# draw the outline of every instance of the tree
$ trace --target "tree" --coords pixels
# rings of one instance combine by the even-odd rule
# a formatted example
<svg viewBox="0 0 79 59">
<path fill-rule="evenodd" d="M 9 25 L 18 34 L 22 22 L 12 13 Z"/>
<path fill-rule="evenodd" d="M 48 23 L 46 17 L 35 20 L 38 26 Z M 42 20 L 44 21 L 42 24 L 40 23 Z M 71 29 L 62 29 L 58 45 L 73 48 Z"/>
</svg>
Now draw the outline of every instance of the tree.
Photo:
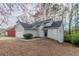
<svg viewBox="0 0 79 59">
<path fill-rule="evenodd" d="M 71 4 L 71 8 L 69 16 L 69 34 L 71 34 L 71 26 L 73 14 L 73 4 Z"/>
</svg>

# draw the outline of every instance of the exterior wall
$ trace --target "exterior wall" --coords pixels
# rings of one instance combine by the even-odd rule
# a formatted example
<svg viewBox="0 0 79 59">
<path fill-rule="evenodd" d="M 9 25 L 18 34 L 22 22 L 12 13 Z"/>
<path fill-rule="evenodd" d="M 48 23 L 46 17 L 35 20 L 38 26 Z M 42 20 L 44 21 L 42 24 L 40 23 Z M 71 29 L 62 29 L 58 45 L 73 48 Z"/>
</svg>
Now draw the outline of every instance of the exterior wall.
<svg viewBox="0 0 79 59">
<path fill-rule="evenodd" d="M 44 37 L 44 33 L 43 28 L 45 26 L 41 25 L 38 29 L 38 36 L 40 37 Z"/>
<path fill-rule="evenodd" d="M 61 44 L 64 40 L 64 32 L 63 25 L 62 25 L 58 28 L 60 29 L 52 29 L 54 28 L 48 29 L 48 38 L 51 38 L 56 40 L 60 42 Z"/>
<path fill-rule="evenodd" d="M 25 29 L 24 34 L 30 33 L 33 34 L 33 37 L 37 37 L 38 35 L 38 34 L 37 30 L 26 30 Z"/>
<path fill-rule="evenodd" d="M 57 33 L 61 36 L 57 36 L 61 39 L 57 40 L 62 43 L 63 41 L 64 43 L 64 25 L 62 23 L 60 28 L 59 26 L 59 31 L 58 32 L 60 33 Z"/>
<path fill-rule="evenodd" d="M 40 37 L 44 37 L 44 31 L 40 29 L 38 31 L 38 36 Z"/>
<path fill-rule="evenodd" d="M 16 32 L 15 29 L 16 28 L 13 28 L 7 31 L 7 36 L 11 36 L 15 37 Z"/>
<path fill-rule="evenodd" d="M 50 28 L 52 29 L 48 29 L 48 38 L 51 38 L 57 40 L 58 38 L 58 34 L 57 29 Z"/>
<path fill-rule="evenodd" d="M 33 35 L 33 37 L 38 37 L 36 36 L 43 37 L 44 37 L 44 31 L 42 29 L 43 26 L 42 25 L 39 29 L 38 27 L 38 30 L 24 30 L 24 28 L 19 24 L 20 25 L 16 26 L 16 37 L 19 38 L 23 38 L 23 34 L 32 33 Z M 61 43 L 64 41 L 64 28 L 62 23 L 61 26 L 57 29 L 53 28 L 49 28 L 48 31 L 47 37 L 50 38 L 57 40 Z"/>
<path fill-rule="evenodd" d="M 18 26 L 17 25 L 15 31 L 16 29 L 16 38 L 23 38 L 24 30 L 23 28 L 19 23 Z"/>
</svg>

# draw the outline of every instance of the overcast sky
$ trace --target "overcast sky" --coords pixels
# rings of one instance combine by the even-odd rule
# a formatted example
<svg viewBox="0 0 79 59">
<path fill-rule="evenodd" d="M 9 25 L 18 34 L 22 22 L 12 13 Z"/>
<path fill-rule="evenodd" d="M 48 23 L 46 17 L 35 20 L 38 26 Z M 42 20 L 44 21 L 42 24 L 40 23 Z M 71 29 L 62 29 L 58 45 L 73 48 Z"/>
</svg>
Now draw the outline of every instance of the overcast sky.
<svg viewBox="0 0 79 59">
<path fill-rule="evenodd" d="M 9 15 L 5 16 L 8 21 L 8 25 L 7 26 L 4 22 L 2 25 L 1 27 L 0 25 L 0 28 L 4 28 L 15 25 L 17 20 L 17 18 L 16 17 L 20 15 L 24 14 L 22 9 L 19 5 L 19 7 L 17 7 L 17 4 L 12 4 L 15 5 L 11 8 L 14 10 L 11 11 L 11 15 Z M 9 10 L 5 13 L 9 13 L 10 12 L 8 7 L 5 5 L 7 4 L 2 5 L 4 4 L 0 4 L 0 16 L 1 14 L 0 18 L 0 23 L 3 21 L 1 19 L 4 19 L 3 15 L 1 15 L 2 11 L 4 14 L 4 11 Z M 34 14 L 35 12 L 35 8 L 34 7 L 38 4 L 27 4 L 25 7 L 29 10 L 27 11 L 26 9 L 26 13 L 27 13 L 29 12 L 31 13 L 30 14 Z M 7 8 L 4 7 L 6 6 Z M 20 5 L 22 5 L 21 3 Z M 27 15 L 29 16 L 29 14 Z M 31 12 L 30 12 L 30 11 L 31 11 Z"/>
</svg>

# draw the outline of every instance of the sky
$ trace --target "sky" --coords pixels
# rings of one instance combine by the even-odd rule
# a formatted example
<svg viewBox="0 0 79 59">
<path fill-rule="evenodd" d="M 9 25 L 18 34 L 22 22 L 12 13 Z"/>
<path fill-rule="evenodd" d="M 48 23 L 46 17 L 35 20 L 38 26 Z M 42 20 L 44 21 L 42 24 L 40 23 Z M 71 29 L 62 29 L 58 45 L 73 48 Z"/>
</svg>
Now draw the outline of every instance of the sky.
<svg viewBox="0 0 79 59">
<path fill-rule="evenodd" d="M 21 3 L 17 4 L 14 3 L 12 8 L 12 10 L 8 8 L 10 7 L 10 4 L 8 4 L 8 6 L 5 3 L 4 4 L 1 3 L 0 5 L 0 14 L 1 16 L 0 16 L 0 24 L 4 18 L 4 16 L 8 21 L 7 23 L 8 23 L 8 25 L 5 24 L 5 23 L 3 23 L 1 24 L 0 28 L 7 28 L 7 27 L 14 26 L 16 24 L 16 22 L 18 20 L 17 17 L 23 14 L 26 13 L 28 17 L 29 15 L 28 13 L 30 13 L 30 14 L 35 14 L 35 7 L 36 7 L 37 3 L 36 4 L 23 4 L 24 5 L 24 8 Z M 8 15 L 10 13 L 10 10 L 11 10 L 11 15 Z M 5 11 L 6 13 L 4 13 Z M 7 6 L 5 7 L 5 6 Z M 24 11 L 23 10 L 24 9 Z M 29 9 L 27 10 L 27 9 Z M 7 11 L 7 10 L 9 10 Z M 8 7 L 9 6 L 9 7 Z M 25 12 L 24 12 L 25 11 Z"/>
<path fill-rule="evenodd" d="M 17 18 L 18 16 L 22 16 L 22 15 L 29 16 L 25 18 L 27 21 L 31 22 L 30 18 L 31 19 L 31 17 L 29 17 L 31 13 L 33 15 L 36 13 L 36 10 L 39 10 L 39 8 L 36 9 L 35 7 L 37 7 L 38 3 L 27 3 L 26 5 L 25 3 L 20 3 L 18 4 L 18 3 L 13 3 L 12 4 L 11 3 L 9 4 L 9 3 L 7 4 L 7 3 L 5 3 L 3 4 L 3 3 L 0 3 L 0 24 L 1 24 L 0 28 L 8 28 L 8 27 L 11 27 L 17 24 L 16 23 L 18 19 Z M 5 22 L 4 23 L 2 23 L 3 20 L 5 20 Z M 9 24 L 7 25 L 6 22 Z M 69 24 L 66 24 L 66 26 Z M 68 23 L 68 21 L 66 21 Z M 64 4 L 65 5 L 65 4 Z M 5 18 L 4 18 L 5 17 Z M 68 17 L 67 17 L 68 18 Z M 5 19 L 6 19 L 6 20 Z M 28 20 L 27 19 L 28 19 Z M 33 19 L 32 20 L 33 20 Z M 2 23 L 2 24 L 1 23 Z"/>
</svg>

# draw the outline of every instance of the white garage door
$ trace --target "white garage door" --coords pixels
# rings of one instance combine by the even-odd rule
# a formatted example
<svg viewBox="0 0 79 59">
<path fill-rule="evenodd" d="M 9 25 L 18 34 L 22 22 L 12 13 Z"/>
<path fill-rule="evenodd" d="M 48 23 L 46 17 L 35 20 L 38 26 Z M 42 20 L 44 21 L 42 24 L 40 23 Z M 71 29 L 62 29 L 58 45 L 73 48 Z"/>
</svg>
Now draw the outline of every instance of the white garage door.
<svg viewBox="0 0 79 59">
<path fill-rule="evenodd" d="M 16 37 L 19 38 L 23 38 L 23 32 L 16 32 Z"/>
</svg>

